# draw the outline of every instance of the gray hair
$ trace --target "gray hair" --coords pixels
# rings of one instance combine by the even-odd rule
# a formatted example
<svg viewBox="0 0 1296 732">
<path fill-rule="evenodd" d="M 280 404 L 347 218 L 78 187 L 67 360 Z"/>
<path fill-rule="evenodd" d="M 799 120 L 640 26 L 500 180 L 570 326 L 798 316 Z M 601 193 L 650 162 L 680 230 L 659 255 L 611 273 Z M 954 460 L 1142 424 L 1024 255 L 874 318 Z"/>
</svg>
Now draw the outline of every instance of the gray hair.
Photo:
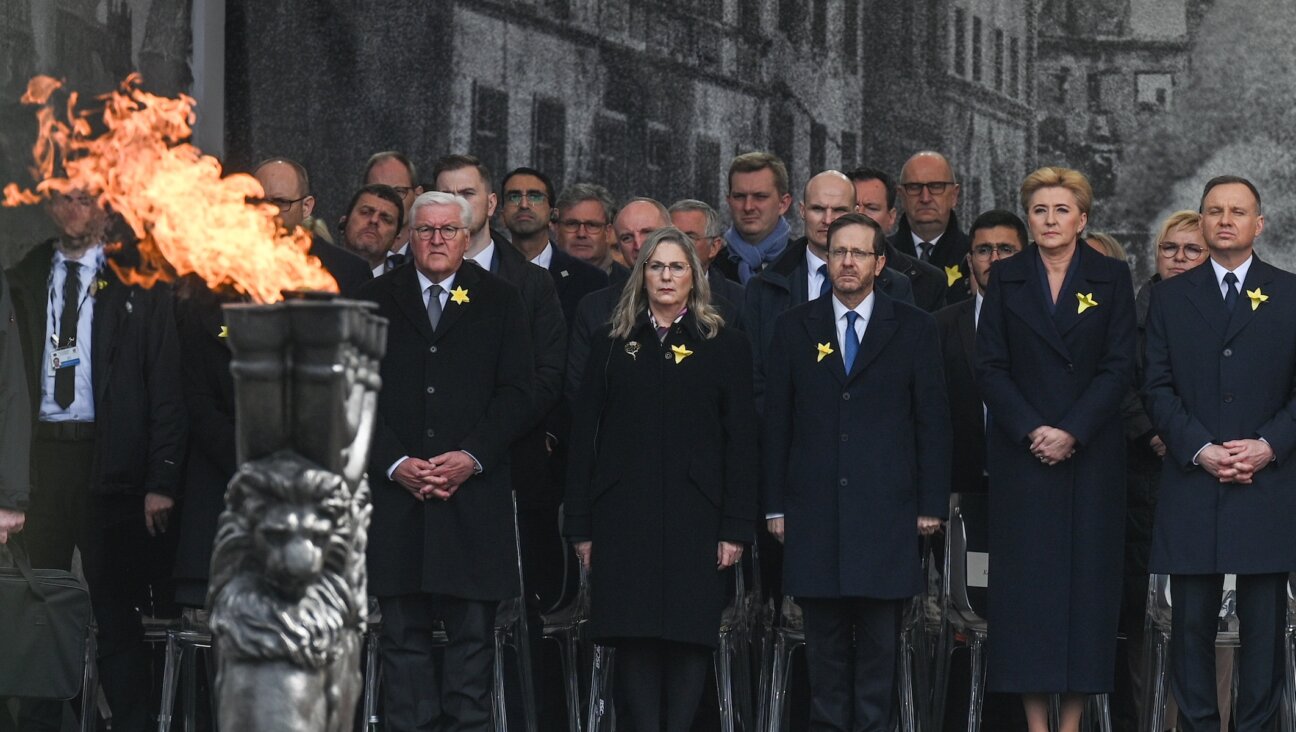
<svg viewBox="0 0 1296 732">
<path fill-rule="evenodd" d="M 610 225 L 614 220 L 617 210 L 611 194 L 604 186 L 594 183 L 577 183 L 567 186 L 560 194 L 553 207 L 560 212 L 585 201 L 596 201 L 602 205 L 606 218 L 606 223 Z"/>
<path fill-rule="evenodd" d="M 723 236 L 723 230 L 719 213 L 711 206 L 703 201 L 695 199 L 684 199 L 674 203 L 669 209 L 669 213 L 684 212 L 702 212 L 705 217 L 705 225 L 704 236 L 711 238 Z"/>
<path fill-rule="evenodd" d="M 470 203 L 464 198 L 454 194 L 437 191 L 429 191 L 419 195 L 411 205 L 410 216 L 411 222 L 415 219 L 420 208 L 435 205 L 454 205 L 459 207 L 461 214 L 461 225 L 465 228 L 471 229 L 473 225 L 473 215 Z"/>
</svg>

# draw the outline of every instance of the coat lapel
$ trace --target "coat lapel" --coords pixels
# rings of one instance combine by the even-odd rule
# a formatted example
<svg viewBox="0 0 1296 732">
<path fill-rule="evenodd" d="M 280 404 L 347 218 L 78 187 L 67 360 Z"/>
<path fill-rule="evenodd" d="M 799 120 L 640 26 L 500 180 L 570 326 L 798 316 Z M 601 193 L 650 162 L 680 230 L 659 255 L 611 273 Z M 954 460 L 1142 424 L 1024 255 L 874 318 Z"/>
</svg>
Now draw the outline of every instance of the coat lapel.
<svg viewBox="0 0 1296 732">
<path fill-rule="evenodd" d="M 1251 302 L 1247 295 L 1247 290 L 1261 290 L 1272 282 L 1273 269 L 1253 255 L 1253 260 L 1246 277 L 1246 281 L 1241 284 L 1238 301 L 1234 310 L 1229 318 L 1224 338 L 1225 343 L 1230 341 L 1253 320 L 1258 309 L 1264 307 L 1263 303 L 1257 308 L 1253 309 Z"/>
<path fill-rule="evenodd" d="M 847 380 L 841 348 L 836 335 L 835 321 L 830 297 L 817 298 L 803 322 L 812 345 L 815 349 L 816 367 L 827 367 L 840 384 L 845 385 Z M 832 348 L 832 352 L 820 360 L 818 346 L 826 343 Z"/>
<path fill-rule="evenodd" d="M 875 290 L 873 311 L 867 323 L 860 347 L 848 378 L 853 380 L 874 360 L 878 357 L 898 328 L 893 304 L 890 298 Z"/>
<path fill-rule="evenodd" d="M 976 335 L 975 310 L 976 295 L 963 302 L 968 303 L 963 308 L 964 312 L 960 313 L 957 322 L 958 331 L 963 350 L 972 373 L 976 371 L 975 339 Z"/>
<path fill-rule="evenodd" d="M 130 305 L 132 289 L 122 283 L 113 273 L 101 270 L 95 274 L 96 281 L 90 284 L 95 298 L 92 325 L 91 361 L 92 365 L 92 383 L 96 403 L 102 403 L 103 396 L 110 379 L 111 355 L 121 320 L 129 315 L 127 309 Z M 100 279 L 107 284 L 99 291 L 97 283 Z"/>
<path fill-rule="evenodd" d="M 1054 319 L 1059 334 L 1064 336 L 1084 319 L 1093 313 L 1094 307 L 1086 308 L 1084 313 L 1080 312 L 1078 295 L 1092 296 L 1098 307 L 1102 307 L 1106 303 L 1100 302 L 1107 297 L 1103 294 L 1111 289 L 1106 286 L 1111 280 L 1097 265 L 1097 258 L 1104 256 L 1092 250 L 1087 245 L 1081 246 L 1078 242 L 1076 255 L 1079 259 L 1076 272 L 1072 279 L 1071 286 L 1060 292 Z"/>
<path fill-rule="evenodd" d="M 1048 294 L 1043 291 L 1036 272 L 1034 259 L 1040 256 L 1032 244 L 1025 252 L 997 266 L 1013 263 L 1014 267 L 1006 268 L 999 285 L 1006 288 L 1009 283 L 1016 283 L 1011 292 L 1005 293 L 1005 305 L 1020 317 L 1042 338 L 1061 355 L 1069 361 L 1071 357 L 1048 310 Z"/>
<path fill-rule="evenodd" d="M 1194 286 L 1189 295 L 1190 301 L 1206 323 L 1218 336 L 1223 337 L 1229 324 L 1229 314 L 1223 305 L 1223 298 L 1214 275 L 1213 267 L 1208 262 L 1180 276 L 1188 279 Z"/>
<path fill-rule="evenodd" d="M 452 297 L 448 298 L 436 330 L 432 338 L 433 343 L 439 340 L 463 317 L 468 308 L 472 307 L 471 294 L 472 286 L 479 282 L 482 270 L 476 265 L 466 261 L 459 267 L 451 291 L 460 290 L 466 291 L 468 297 L 466 301 L 458 303 Z"/>
<path fill-rule="evenodd" d="M 423 301 L 419 280 L 415 266 L 399 267 L 392 275 L 393 297 L 399 308 L 411 322 L 420 335 L 428 342 L 432 341 L 434 336 Z"/>
</svg>

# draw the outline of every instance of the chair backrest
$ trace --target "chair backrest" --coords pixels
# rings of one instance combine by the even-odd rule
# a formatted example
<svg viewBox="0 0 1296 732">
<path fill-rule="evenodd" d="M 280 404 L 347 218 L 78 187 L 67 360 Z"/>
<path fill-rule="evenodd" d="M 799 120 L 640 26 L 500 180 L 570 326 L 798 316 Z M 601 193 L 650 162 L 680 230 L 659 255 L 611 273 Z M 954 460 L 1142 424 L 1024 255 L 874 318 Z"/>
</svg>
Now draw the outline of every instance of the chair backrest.
<svg viewBox="0 0 1296 732">
<path fill-rule="evenodd" d="M 986 595 L 988 580 L 988 497 L 982 494 L 958 494 L 952 497 L 950 517 L 947 527 L 944 591 L 948 607 L 962 624 L 972 625 L 984 623 Z"/>
</svg>

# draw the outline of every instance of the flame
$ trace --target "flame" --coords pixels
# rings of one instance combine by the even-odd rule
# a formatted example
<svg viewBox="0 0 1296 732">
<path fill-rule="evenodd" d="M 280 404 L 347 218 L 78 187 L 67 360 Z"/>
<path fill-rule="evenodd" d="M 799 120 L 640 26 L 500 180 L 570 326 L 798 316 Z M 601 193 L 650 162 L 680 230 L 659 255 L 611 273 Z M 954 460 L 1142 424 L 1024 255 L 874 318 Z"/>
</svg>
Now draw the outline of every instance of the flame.
<svg viewBox="0 0 1296 732">
<path fill-rule="evenodd" d="M 139 89 L 139 74 L 131 74 L 115 92 L 103 95 L 102 133 L 94 137 L 90 111 L 78 111 L 76 92 L 69 93 L 62 120 L 56 116 L 52 99 L 63 83 L 46 75 L 32 78 L 21 102 L 37 106 L 38 136 L 32 149 L 36 190 L 26 190 L 13 183 L 4 186 L 2 206 L 32 205 L 53 194 L 84 190 L 122 217 L 138 238 L 141 263 L 133 270 L 112 265 L 124 283 L 146 285 L 194 272 L 215 289 L 230 287 L 262 303 L 279 301 L 283 290 L 322 290 L 337 293 L 337 284 L 316 258 L 308 255 L 312 237 L 300 227 L 289 233 L 273 220 L 278 211 L 274 204 L 251 204 L 248 199 L 264 196 L 260 182 L 245 173 L 223 177 L 220 162 L 184 141 L 190 137 L 195 99 L 183 94 L 174 99 L 150 94 Z M 61 162 L 63 175 L 55 175 Z"/>
</svg>

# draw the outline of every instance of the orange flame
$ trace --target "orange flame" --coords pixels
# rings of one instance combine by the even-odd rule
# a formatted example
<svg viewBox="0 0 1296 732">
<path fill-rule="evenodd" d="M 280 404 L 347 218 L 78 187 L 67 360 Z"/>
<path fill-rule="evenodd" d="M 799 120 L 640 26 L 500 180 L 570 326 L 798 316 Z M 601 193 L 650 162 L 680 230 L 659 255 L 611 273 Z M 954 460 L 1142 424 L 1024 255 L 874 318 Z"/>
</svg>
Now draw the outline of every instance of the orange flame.
<svg viewBox="0 0 1296 732">
<path fill-rule="evenodd" d="M 221 163 L 189 143 L 195 100 L 184 94 L 175 99 L 153 95 L 139 89 L 139 75 L 131 74 L 117 91 L 102 96 L 104 133 L 93 137 L 89 111 L 77 111 L 77 93 L 69 93 L 63 120 L 56 117 L 51 99 L 62 83 L 45 75 L 32 78 L 21 102 L 36 105 L 39 134 L 33 148 L 33 176 L 40 180 L 33 192 L 11 183 L 4 188 L 2 206 L 33 205 L 49 195 L 82 190 L 98 196 L 100 203 L 121 215 L 139 239 L 141 265 L 132 271 L 113 266 L 124 282 L 149 286 L 158 280 L 195 272 L 214 288 L 231 287 L 261 303 L 282 300 L 282 291 L 299 289 L 337 292 L 337 284 L 315 257 L 309 256 L 310 234 L 300 228 L 288 233 L 273 220 L 278 208 L 271 204 L 252 204 L 246 199 L 264 196 L 260 182 L 246 174 L 222 175 Z M 54 174 L 61 161 L 63 176 Z"/>
</svg>

